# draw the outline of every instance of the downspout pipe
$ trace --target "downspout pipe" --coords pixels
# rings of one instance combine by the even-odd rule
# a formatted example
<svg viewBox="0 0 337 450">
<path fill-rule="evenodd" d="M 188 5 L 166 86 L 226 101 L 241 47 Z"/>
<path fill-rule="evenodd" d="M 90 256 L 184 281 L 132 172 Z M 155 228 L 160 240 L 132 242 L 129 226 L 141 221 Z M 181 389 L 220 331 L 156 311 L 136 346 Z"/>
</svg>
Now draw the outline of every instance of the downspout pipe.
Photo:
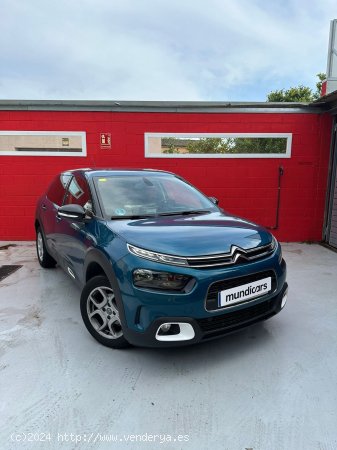
<svg viewBox="0 0 337 450">
<path fill-rule="evenodd" d="M 272 227 L 267 227 L 268 229 L 273 230 L 277 230 L 279 227 L 279 216 L 280 210 L 281 190 L 281 181 L 284 174 L 284 168 L 281 166 L 279 166 L 278 171 L 278 182 L 277 201 L 276 212 L 275 225 Z"/>
</svg>

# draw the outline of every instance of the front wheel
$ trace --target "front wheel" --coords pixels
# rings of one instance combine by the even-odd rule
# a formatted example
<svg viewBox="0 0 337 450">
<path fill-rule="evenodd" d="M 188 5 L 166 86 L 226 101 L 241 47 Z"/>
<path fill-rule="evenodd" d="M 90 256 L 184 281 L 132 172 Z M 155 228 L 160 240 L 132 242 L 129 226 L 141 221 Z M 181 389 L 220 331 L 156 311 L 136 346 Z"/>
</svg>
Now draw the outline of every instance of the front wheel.
<svg viewBox="0 0 337 450">
<path fill-rule="evenodd" d="M 55 259 L 49 254 L 46 248 L 46 247 L 43 235 L 40 226 L 36 231 L 36 247 L 38 260 L 40 265 L 44 268 L 51 268 L 55 267 L 56 263 Z"/>
<path fill-rule="evenodd" d="M 92 336 L 99 342 L 107 347 L 116 348 L 124 348 L 129 345 L 124 336 L 118 308 L 114 292 L 107 277 L 99 275 L 89 280 L 82 291 L 80 303 L 82 318 L 86 327 Z"/>
</svg>

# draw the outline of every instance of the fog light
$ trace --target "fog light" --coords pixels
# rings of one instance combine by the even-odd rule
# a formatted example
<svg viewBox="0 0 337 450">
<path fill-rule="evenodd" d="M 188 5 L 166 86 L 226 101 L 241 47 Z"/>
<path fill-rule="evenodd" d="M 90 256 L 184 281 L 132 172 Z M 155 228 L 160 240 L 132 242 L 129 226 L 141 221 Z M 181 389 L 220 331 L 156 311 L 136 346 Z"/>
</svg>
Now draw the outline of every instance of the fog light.
<svg viewBox="0 0 337 450">
<path fill-rule="evenodd" d="M 194 339 L 195 335 L 194 329 L 190 323 L 178 322 L 173 322 L 169 323 L 165 323 L 159 326 L 157 330 L 155 338 L 159 341 L 173 342 L 174 341 L 184 341 Z"/>
<path fill-rule="evenodd" d="M 171 326 L 170 324 L 163 324 L 160 328 L 160 329 L 163 333 L 167 333 L 170 330 Z"/>
<path fill-rule="evenodd" d="M 159 328 L 157 332 L 158 335 L 176 335 L 180 333 L 180 328 L 179 324 L 173 323 L 163 323 Z"/>
<path fill-rule="evenodd" d="M 286 291 L 283 296 L 281 303 L 281 309 L 284 308 L 285 305 L 287 301 L 288 291 Z"/>
</svg>

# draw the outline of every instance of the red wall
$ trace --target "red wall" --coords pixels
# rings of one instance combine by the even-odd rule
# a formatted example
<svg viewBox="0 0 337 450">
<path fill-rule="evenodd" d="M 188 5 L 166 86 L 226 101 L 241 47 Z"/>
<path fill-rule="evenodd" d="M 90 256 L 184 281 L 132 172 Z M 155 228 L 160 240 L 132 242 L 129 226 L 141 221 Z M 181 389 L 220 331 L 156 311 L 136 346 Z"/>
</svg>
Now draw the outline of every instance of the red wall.
<svg viewBox="0 0 337 450">
<path fill-rule="evenodd" d="M 158 168 L 173 171 L 186 178 L 207 194 L 218 197 L 223 208 L 230 212 L 257 222 L 268 227 L 274 226 L 276 209 L 278 168 L 281 164 L 284 168 L 281 198 L 279 229 L 273 232 L 281 241 L 321 241 L 326 191 L 331 129 L 331 117 L 325 114 L 261 113 L 242 114 L 238 113 L 135 113 L 93 112 L 13 111 L 0 111 L 0 129 L 26 131 L 86 131 L 88 157 L 62 157 L 0 156 L 0 197 L 1 205 L 0 240 L 22 240 L 34 238 L 34 212 L 36 199 L 43 193 L 54 175 L 62 170 L 80 167 L 133 167 Z M 144 132 L 188 132 L 293 133 L 292 154 L 291 159 L 180 159 L 144 158 Z M 110 132 L 112 136 L 112 149 L 103 151 L 100 147 L 100 132 Z"/>
</svg>

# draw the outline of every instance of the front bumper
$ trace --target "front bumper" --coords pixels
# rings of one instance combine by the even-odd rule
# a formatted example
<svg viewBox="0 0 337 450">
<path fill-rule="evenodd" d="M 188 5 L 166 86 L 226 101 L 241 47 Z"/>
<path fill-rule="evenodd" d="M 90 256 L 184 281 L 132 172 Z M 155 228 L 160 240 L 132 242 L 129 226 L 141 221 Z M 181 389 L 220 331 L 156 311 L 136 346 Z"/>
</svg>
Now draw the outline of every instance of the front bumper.
<svg viewBox="0 0 337 450">
<path fill-rule="evenodd" d="M 283 308 L 282 301 L 287 293 L 288 287 L 286 281 L 282 288 L 275 296 L 261 302 L 252 304 L 230 312 L 223 312 L 223 314 L 210 316 L 203 318 L 179 317 L 175 316 L 171 317 L 166 316 L 155 319 L 144 332 L 138 332 L 128 328 L 124 329 L 124 334 L 127 340 L 132 344 L 136 346 L 149 347 L 168 347 L 189 345 L 203 341 L 218 338 L 253 324 L 267 319 L 277 314 Z M 156 338 L 157 329 L 163 324 L 170 322 L 178 322 L 190 324 L 194 331 L 194 338 L 182 341 L 158 341 Z"/>
</svg>

